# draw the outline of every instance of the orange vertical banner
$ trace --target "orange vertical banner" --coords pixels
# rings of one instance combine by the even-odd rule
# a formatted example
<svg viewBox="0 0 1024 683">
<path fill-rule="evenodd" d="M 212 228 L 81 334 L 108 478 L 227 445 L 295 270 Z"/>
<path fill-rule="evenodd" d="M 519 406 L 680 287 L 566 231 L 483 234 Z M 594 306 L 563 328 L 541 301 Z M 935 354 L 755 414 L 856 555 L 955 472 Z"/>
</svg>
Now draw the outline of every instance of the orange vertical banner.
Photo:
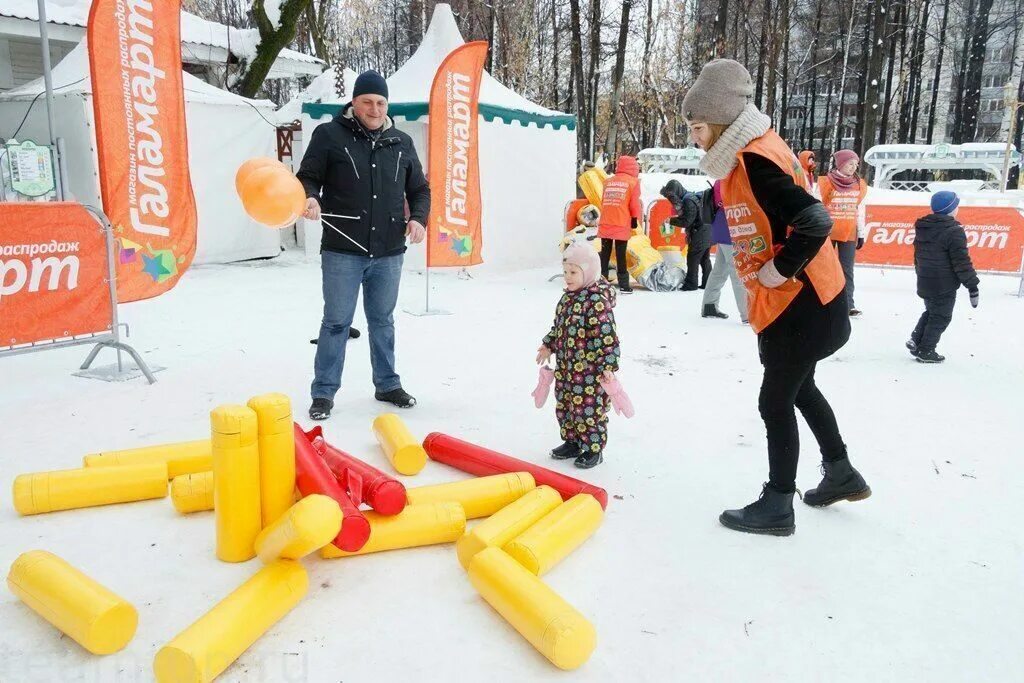
<svg viewBox="0 0 1024 683">
<path fill-rule="evenodd" d="M 148 299 L 172 288 L 190 264 L 195 253 L 197 215 L 189 173 L 180 42 L 180 0 L 93 0 L 88 21 L 88 43 L 101 191 L 104 209 L 115 230 L 118 298 L 122 302 Z"/>
<path fill-rule="evenodd" d="M 488 45 L 484 40 L 463 44 L 451 52 L 439 66 L 432 85 L 429 106 L 429 178 L 431 190 L 431 211 L 428 227 L 427 266 L 470 266 L 482 263 L 481 203 L 478 152 L 478 108 L 479 92 Z"/>
</svg>

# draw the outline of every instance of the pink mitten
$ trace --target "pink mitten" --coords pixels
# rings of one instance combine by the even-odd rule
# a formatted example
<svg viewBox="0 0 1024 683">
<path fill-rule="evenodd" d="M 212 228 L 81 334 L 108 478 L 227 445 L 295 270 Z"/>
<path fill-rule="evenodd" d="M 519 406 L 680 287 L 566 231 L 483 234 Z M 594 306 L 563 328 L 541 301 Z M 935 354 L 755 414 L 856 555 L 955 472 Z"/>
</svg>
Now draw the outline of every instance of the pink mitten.
<svg viewBox="0 0 1024 683">
<path fill-rule="evenodd" d="M 616 414 L 623 415 L 627 418 L 632 418 L 635 413 L 633 405 L 630 399 L 621 385 L 617 378 L 609 382 L 600 379 L 600 384 L 611 400 L 613 409 L 615 410 Z"/>
<path fill-rule="evenodd" d="M 554 373 L 552 369 L 546 366 L 542 366 L 539 370 L 538 385 L 532 393 L 534 398 L 536 407 L 539 409 L 543 407 L 550 392 L 551 386 L 554 380 Z"/>
</svg>

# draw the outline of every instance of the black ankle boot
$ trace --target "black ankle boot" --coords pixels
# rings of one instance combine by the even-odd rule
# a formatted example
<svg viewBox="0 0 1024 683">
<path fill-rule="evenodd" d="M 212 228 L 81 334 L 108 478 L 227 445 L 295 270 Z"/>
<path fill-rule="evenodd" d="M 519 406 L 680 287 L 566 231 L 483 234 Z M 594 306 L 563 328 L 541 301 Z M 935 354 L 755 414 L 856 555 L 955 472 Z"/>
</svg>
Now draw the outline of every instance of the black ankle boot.
<svg viewBox="0 0 1024 683">
<path fill-rule="evenodd" d="M 633 292 L 630 282 L 630 277 L 627 273 L 626 275 L 618 275 L 618 286 L 621 293 L 625 294 L 629 294 Z"/>
<path fill-rule="evenodd" d="M 781 493 L 766 483 L 758 500 L 738 510 L 726 510 L 720 516 L 720 523 L 731 529 L 748 533 L 782 536 L 792 535 L 795 531 L 795 520 L 792 502 L 794 493 Z"/>
<path fill-rule="evenodd" d="M 822 467 L 823 479 L 817 487 L 804 493 L 803 500 L 807 505 L 814 507 L 824 507 L 843 500 L 854 501 L 862 500 L 871 496 L 871 490 L 860 473 L 851 466 L 848 457 L 834 462 L 823 462 Z"/>
<path fill-rule="evenodd" d="M 717 309 L 717 306 L 713 304 L 708 304 L 703 306 L 702 317 L 707 318 L 714 318 L 727 319 L 729 316 Z"/>
<path fill-rule="evenodd" d="M 580 453 L 579 445 L 575 442 L 567 441 L 561 445 L 551 450 L 550 454 L 552 458 L 557 460 L 572 459 L 579 457 Z"/>
</svg>

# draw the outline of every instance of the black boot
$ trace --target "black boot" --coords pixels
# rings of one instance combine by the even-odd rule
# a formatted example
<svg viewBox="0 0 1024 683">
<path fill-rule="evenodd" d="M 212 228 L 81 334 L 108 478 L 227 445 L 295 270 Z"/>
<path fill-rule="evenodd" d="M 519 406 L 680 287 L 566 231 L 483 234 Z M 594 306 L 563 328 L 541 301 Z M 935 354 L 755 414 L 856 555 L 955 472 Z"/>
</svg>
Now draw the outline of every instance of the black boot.
<svg viewBox="0 0 1024 683">
<path fill-rule="evenodd" d="M 557 460 L 574 459 L 580 456 L 580 450 L 579 445 L 574 442 L 566 441 L 561 445 L 553 449 L 550 453 L 551 457 Z"/>
<path fill-rule="evenodd" d="M 313 398 L 311 406 L 309 410 L 309 415 L 312 420 L 319 421 L 325 420 L 330 417 L 333 406 L 333 401 L 325 398 Z"/>
<path fill-rule="evenodd" d="M 411 408 L 416 405 L 416 399 L 410 395 L 401 388 L 396 389 L 388 392 L 375 391 L 375 397 L 378 401 L 390 403 L 400 408 Z"/>
<path fill-rule="evenodd" d="M 781 493 L 766 483 L 758 500 L 741 509 L 724 511 L 720 516 L 720 523 L 731 529 L 748 533 L 782 536 L 792 535 L 795 531 L 795 521 L 792 502 L 794 493 Z"/>
<path fill-rule="evenodd" d="M 684 284 L 680 291 L 693 291 L 699 288 L 697 284 L 689 282 L 684 282 Z"/>
<path fill-rule="evenodd" d="M 862 476 L 850 463 L 848 457 L 840 460 L 829 462 L 823 462 L 822 469 L 823 479 L 816 488 L 806 491 L 803 496 L 804 503 L 813 507 L 824 507 L 843 500 L 852 501 L 862 500 L 871 496 L 871 490 Z"/>
<path fill-rule="evenodd" d="M 603 453 L 600 451 L 596 452 L 590 451 L 582 451 L 574 462 L 575 467 L 582 469 L 590 469 L 603 462 Z"/>
<path fill-rule="evenodd" d="M 915 355 L 918 362 L 925 363 L 942 363 L 945 359 L 945 357 L 939 354 L 933 349 L 922 349 L 919 347 Z"/>
<path fill-rule="evenodd" d="M 361 332 L 356 328 L 350 326 L 349 335 L 349 339 L 356 339 L 361 336 Z M 318 345 L 318 338 L 313 338 L 315 339 L 310 339 L 310 344 L 314 345 Z"/>
<path fill-rule="evenodd" d="M 905 346 L 911 354 L 911 355 L 916 357 L 918 350 L 918 346 L 917 342 L 911 339 L 906 342 Z"/>
<path fill-rule="evenodd" d="M 622 275 L 621 273 L 618 277 L 618 283 L 619 291 L 624 294 L 630 294 L 634 291 L 631 286 L 630 281 L 630 277 L 628 274 Z"/>
<path fill-rule="evenodd" d="M 717 309 L 717 306 L 713 304 L 707 304 L 703 306 L 702 317 L 707 318 L 714 318 L 727 319 L 729 316 Z"/>
</svg>

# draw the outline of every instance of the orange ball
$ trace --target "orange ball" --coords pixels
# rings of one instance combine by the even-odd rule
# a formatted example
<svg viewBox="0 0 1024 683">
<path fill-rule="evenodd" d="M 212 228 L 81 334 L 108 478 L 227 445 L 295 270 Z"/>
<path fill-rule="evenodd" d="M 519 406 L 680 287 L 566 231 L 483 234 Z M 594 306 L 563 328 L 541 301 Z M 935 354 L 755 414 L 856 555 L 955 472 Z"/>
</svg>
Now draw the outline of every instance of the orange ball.
<svg viewBox="0 0 1024 683">
<path fill-rule="evenodd" d="M 305 191 L 299 180 L 286 169 L 272 166 L 265 166 L 254 171 L 247 177 L 241 188 L 240 195 L 245 212 L 255 221 L 271 228 L 277 229 L 285 227 L 295 222 L 305 210 L 306 198 Z"/>
<path fill-rule="evenodd" d="M 249 175 L 260 168 L 271 167 L 277 167 L 287 170 L 287 167 L 281 162 L 276 159 L 268 157 L 256 157 L 246 161 L 241 164 L 236 173 L 235 181 L 236 191 L 241 198 L 242 188 Z"/>
</svg>

